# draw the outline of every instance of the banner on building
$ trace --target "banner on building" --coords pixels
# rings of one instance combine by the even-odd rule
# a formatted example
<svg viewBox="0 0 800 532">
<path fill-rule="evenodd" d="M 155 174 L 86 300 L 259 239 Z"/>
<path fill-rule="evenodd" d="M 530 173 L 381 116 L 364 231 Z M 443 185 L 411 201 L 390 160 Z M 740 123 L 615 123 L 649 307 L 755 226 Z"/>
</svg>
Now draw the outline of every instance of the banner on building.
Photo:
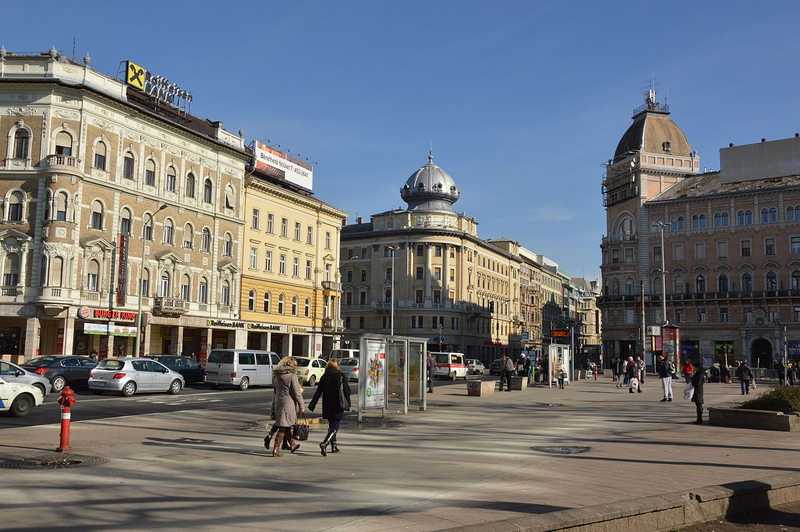
<svg viewBox="0 0 800 532">
<path fill-rule="evenodd" d="M 128 272 L 129 264 L 128 260 L 129 256 L 129 236 L 126 234 L 119 234 L 118 251 L 118 263 L 119 261 L 118 271 L 117 288 L 116 301 L 117 305 L 124 306 L 126 303 L 126 298 L 128 279 Z"/>
<path fill-rule="evenodd" d="M 309 190 L 313 190 L 313 167 L 308 163 L 297 158 L 292 157 L 284 152 L 257 141 L 255 141 L 253 150 L 254 156 L 254 164 L 255 168 L 275 178 L 284 180 Z"/>
</svg>

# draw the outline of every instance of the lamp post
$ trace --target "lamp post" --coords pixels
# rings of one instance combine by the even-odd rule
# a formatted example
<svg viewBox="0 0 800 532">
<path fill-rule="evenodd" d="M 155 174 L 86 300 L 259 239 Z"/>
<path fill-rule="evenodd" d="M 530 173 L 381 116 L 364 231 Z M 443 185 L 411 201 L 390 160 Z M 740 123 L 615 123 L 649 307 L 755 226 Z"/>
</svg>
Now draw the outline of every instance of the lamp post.
<svg viewBox="0 0 800 532">
<path fill-rule="evenodd" d="M 668 323 L 666 305 L 666 281 L 665 260 L 664 237 L 664 231 L 667 226 L 666 222 L 660 221 L 653 225 L 660 230 L 661 264 L 660 271 L 661 275 L 662 295 L 661 293 L 662 307 L 662 325 L 666 325 Z"/>
<path fill-rule="evenodd" d="M 394 337 L 394 307 L 395 295 L 394 290 L 395 268 L 395 257 L 397 246 L 392 245 L 387 247 L 391 253 L 391 274 L 390 297 L 390 337 Z"/>
<path fill-rule="evenodd" d="M 162 204 L 153 214 L 148 213 L 149 221 L 143 224 L 142 233 L 142 242 L 141 261 L 138 279 L 138 306 L 136 332 L 135 352 L 135 356 L 140 356 L 142 312 L 143 290 L 142 291 L 143 273 L 145 265 L 145 249 L 145 229 L 148 225 L 153 223 L 154 215 L 162 211 L 169 206 L 166 204 Z"/>
</svg>

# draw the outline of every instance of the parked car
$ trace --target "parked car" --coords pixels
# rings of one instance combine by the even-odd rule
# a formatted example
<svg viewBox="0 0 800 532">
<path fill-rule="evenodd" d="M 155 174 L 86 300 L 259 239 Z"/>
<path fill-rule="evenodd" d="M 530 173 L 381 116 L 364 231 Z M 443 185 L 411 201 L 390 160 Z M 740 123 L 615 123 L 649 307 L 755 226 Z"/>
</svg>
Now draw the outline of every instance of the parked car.
<svg viewBox="0 0 800 532">
<path fill-rule="evenodd" d="M 339 360 L 340 368 L 343 374 L 348 377 L 349 381 L 359 381 L 359 358 L 347 358 Z"/>
<path fill-rule="evenodd" d="M 495 376 L 499 376 L 501 375 L 501 371 L 502 359 L 495 359 L 490 365 L 489 370 L 489 374 Z"/>
<path fill-rule="evenodd" d="M 326 361 L 318 358 L 298 357 L 294 357 L 298 364 L 296 371 L 298 378 L 302 385 L 307 385 L 314 386 L 321 378 L 324 373 L 327 363 Z"/>
<path fill-rule="evenodd" d="M 468 374 L 479 375 L 483 375 L 486 369 L 484 365 L 480 360 L 476 359 L 466 359 Z"/>
<path fill-rule="evenodd" d="M 466 379 L 467 375 L 467 367 L 464 360 L 464 356 L 462 353 L 444 352 L 433 352 L 430 354 L 434 357 L 435 364 L 433 373 L 433 377 L 447 378 L 451 380 L 462 378 Z"/>
<path fill-rule="evenodd" d="M 206 370 L 193 358 L 185 356 L 169 355 L 160 355 L 149 357 L 163 364 L 172 370 L 181 374 L 184 378 L 186 384 L 201 383 L 206 381 Z"/>
<path fill-rule="evenodd" d="M 0 377 L 7 382 L 30 384 L 38 388 L 42 393 L 43 397 L 50 393 L 52 386 L 48 379 L 34 372 L 30 371 L 10 362 L 4 361 L 0 361 Z"/>
<path fill-rule="evenodd" d="M 8 382 L 0 377 L 0 412 L 8 411 L 12 415 L 18 417 L 23 417 L 29 414 L 35 406 L 39 406 L 44 402 L 44 397 L 39 388 L 33 385 L 19 382 Z"/>
<path fill-rule="evenodd" d="M 128 398 L 138 392 L 167 392 L 174 395 L 179 393 L 185 384 L 184 378 L 177 372 L 154 360 L 146 358 L 121 358 L 117 359 L 106 359 L 100 362 L 92 371 L 88 383 L 90 389 L 96 391 L 109 391 L 121 393 Z"/>
<path fill-rule="evenodd" d="M 32 371 L 47 378 L 52 383 L 52 391 L 59 393 L 66 385 L 77 386 L 86 386 L 91 370 L 97 365 L 96 361 L 86 356 L 62 355 L 50 355 L 33 358 L 22 365 L 26 370 Z"/>
<path fill-rule="evenodd" d="M 275 352 L 252 350 L 219 349 L 212 350 L 209 356 L 206 368 L 206 382 L 219 386 L 236 386 L 242 391 L 246 390 L 251 386 L 272 386 L 272 368 L 279 362 L 280 358 Z"/>
</svg>

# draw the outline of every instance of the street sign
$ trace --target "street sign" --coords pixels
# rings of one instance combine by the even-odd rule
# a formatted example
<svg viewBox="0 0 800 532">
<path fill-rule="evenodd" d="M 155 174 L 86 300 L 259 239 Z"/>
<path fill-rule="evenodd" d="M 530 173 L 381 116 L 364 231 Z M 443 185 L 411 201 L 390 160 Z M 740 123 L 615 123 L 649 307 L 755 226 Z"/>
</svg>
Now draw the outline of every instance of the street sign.
<svg viewBox="0 0 800 532">
<path fill-rule="evenodd" d="M 659 326 L 647 326 L 647 335 L 650 336 L 661 336 L 661 327 Z"/>
</svg>

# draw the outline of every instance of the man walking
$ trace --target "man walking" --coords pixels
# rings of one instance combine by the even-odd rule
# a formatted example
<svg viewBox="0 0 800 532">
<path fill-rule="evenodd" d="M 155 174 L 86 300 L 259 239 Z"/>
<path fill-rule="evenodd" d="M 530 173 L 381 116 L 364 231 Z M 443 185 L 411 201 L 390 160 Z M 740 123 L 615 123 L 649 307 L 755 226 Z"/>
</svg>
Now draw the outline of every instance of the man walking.
<svg viewBox="0 0 800 532">
<path fill-rule="evenodd" d="M 661 402 L 673 401 L 672 388 L 672 377 L 673 371 L 671 363 L 666 355 L 662 355 L 658 367 L 658 374 L 662 381 L 663 391 L 663 397 Z"/>
<path fill-rule="evenodd" d="M 508 355 L 504 353 L 501 360 L 500 391 L 503 391 L 503 387 L 504 381 L 506 384 L 506 391 L 509 392 L 511 391 L 511 378 L 515 368 L 513 360 Z"/>
<path fill-rule="evenodd" d="M 524 363 L 524 371 L 527 378 L 527 383 L 529 387 L 532 382 L 532 365 L 531 356 L 526 356 Z"/>
<path fill-rule="evenodd" d="M 426 362 L 426 367 L 427 383 L 428 393 L 433 393 L 433 373 L 435 365 L 432 355 L 428 352 Z"/>
<path fill-rule="evenodd" d="M 736 371 L 736 377 L 740 379 L 741 393 L 743 395 L 749 395 L 750 385 L 753 375 L 751 370 L 748 366 L 746 362 L 742 361 L 739 365 Z"/>
</svg>

